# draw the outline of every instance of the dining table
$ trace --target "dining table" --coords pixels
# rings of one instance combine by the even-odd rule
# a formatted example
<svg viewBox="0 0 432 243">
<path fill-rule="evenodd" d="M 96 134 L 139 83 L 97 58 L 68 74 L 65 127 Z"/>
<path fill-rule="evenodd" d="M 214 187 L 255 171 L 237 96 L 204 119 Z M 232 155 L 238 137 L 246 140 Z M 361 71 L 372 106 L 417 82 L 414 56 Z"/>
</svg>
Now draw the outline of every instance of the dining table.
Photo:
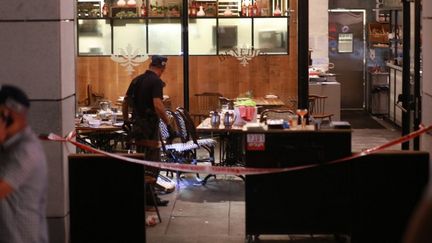
<svg viewBox="0 0 432 243">
<path fill-rule="evenodd" d="M 325 197 L 325 195 L 335 195 L 335 197 L 347 198 L 345 191 L 339 192 L 338 188 L 348 183 L 349 166 L 340 170 L 335 170 L 329 166 L 320 166 L 327 162 L 343 158 L 351 155 L 351 129 L 346 128 L 324 127 L 317 129 L 310 124 L 303 127 L 299 125 L 287 128 L 259 123 L 247 123 L 243 126 L 226 127 L 222 124 L 212 128 L 209 117 L 196 127 L 198 132 L 213 134 L 222 134 L 225 141 L 226 160 L 240 161 L 244 167 L 265 170 L 269 168 L 299 168 L 298 172 L 265 173 L 256 175 L 245 175 L 245 207 L 246 221 L 245 232 L 248 239 L 261 234 L 274 234 L 331 232 L 338 229 L 345 230 L 344 223 L 347 218 L 344 213 L 346 208 L 338 209 L 339 204 L 343 203 L 332 197 Z M 326 217 L 329 210 L 336 213 L 336 220 Z M 222 160 L 219 166 L 231 166 L 232 164 Z M 310 222 L 319 222 L 315 225 L 311 225 Z M 308 167 L 312 169 L 299 169 Z M 308 209 L 313 208 L 313 213 Z M 321 216 L 326 218 L 316 218 Z"/>
<path fill-rule="evenodd" d="M 115 122 L 114 124 L 112 120 L 103 120 L 98 118 L 97 115 L 89 115 L 86 117 L 91 117 L 91 121 L 81 118 L 77 119 L 75 125 L 75 131 L 77 135 L 77 141 L 93 147 L 99 149 L 110 152 L 117 150 L 119 146 L 123 148 L 126 138 L 126 134 L 122 127 L 123 123 L 122 121 Z"/>
<path fill-rule="evenodd" d="M 219 164 L 231 166 L 236 165 L 243 165 L 244 161 L 243 157 L 245 140 L 249 134 L 260 133 L 278 133 L 315 131 L 315 125 L 306 125 L 303 127 L 300 125 L 287 128 L 278 127 L 280 128 L 275 129 L 263 122 L 247 122 L 243 125 L 238 125 L 234 122 L 231 126 L 226 126 L 222 123 L 217 126 L 212 126 L 210 117 L 206 117 L 196 128 L 197 133 L 208 134 L 211 136 L 215 136 L 219 137 L 221 147 L 220 152 L 220 159 Z M 256 120 L 260 121 L 259 114 Z"/>
</svg>

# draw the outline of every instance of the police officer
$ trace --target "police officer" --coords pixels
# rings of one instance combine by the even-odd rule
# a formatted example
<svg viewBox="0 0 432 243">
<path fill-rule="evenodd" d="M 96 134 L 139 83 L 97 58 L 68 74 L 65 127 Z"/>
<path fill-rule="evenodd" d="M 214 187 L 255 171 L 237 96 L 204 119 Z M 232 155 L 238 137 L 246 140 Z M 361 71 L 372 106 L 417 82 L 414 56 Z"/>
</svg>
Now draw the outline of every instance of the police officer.
<svg viewBox="0 0 432 243">
<path fill-rule="evenodd" d="M 153 55 L 148 69 L 142 74 L 133 79 L 126 93 L 122 106 L 123 118 L 126 125 L 132 124 L 131 133 L 137 147 L 137 152 L 144 153 L 144 159 L 152 161 L 160 161 L 159 134 L 159 119 L 161 119 L 167 124 L 169 124 L 169 120 L 165 112 L 165 108 L 163 102 L 163 88 L 166 84 L 160 78 L 166 69 L 167 57 L 158 55 Z M 146 172 L 151 174 L 157 178 L 159 170 L 152 168 L 146 168 Z M 169 201 L 163 201 L 158 198 L 158 205 L 166 205 Z M 132 107 L 132 121 L 128 118 L 129 107 Z M 168 130 L 171 137 L 175 134 L 172 128 L 168 125 Z"/>
</svg>

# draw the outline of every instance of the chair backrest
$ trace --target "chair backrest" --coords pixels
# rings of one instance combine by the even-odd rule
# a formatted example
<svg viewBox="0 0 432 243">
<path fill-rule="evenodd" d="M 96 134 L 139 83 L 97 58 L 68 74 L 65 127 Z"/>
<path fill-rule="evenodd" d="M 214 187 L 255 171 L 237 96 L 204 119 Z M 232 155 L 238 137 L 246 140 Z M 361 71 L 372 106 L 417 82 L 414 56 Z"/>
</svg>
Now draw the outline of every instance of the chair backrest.
<svg viewBox="0 0 432 243">
<path fill-rule="evenodd" d="M 187 110 L 182 107 L 178 107 L 177 109 L 176 107 L 176 114 L 179 114 L 179 118 L 184 120 L 182 121 L 184 121 L 189 140 L 193 140 L 194 143 L 198 144 L 197 140 L 198 138 L 195 125 L 191 116 Z"/>
<path fill-rule="evenodd" d="M 102 101 L 104 98 L 104 94 L 102 93 L 98 93 L 94 92 L 91 84 L 88 84 L 87 87 L 87 106 L 94 106 L 99 107 L 99 101 Z"/>
<path fill-rule="evenodd" d="M 178 124 L 179 130 L 179 135 L 182 142 L 184 143 L 190 140 L 191 139 L 188 123 L 184 117 L 178 109 L 177 108 L 174 112 L 175 117 Z"/>
<path fill-rule="evenodd" d="M 222 107 L 225 105 L 226 105 L 228 109 L 234 109 L 234 101 L 236 100 L 230 99 L 222 96 L 220 97 L 219 98 L 219 106 Z"/>
<path fill-rule="evenodd" d="M 298 106 L 298 102 L 297 97 L 293 97 L 291 96 L 287 98 L 285 104 L 284 108 L 287 109 L 293 110 L 294 111 L 296 110 Z"/>
<path fill-rule="evenodd" d="M 295 115 L 296 115 L 295 112 L 290 109 L 266 109 L 260 113 L 260 122 L 263 122 L 267 120 L 268 119 L 280 119 L 289 120 L 290 116 Z"/>
<path fill-rule="evenodd" d="M 212 111 L 218 109 L 219 105 L 219 97 L 222 97 L 223 95 L 219 93 L 205 92 L 206 93 L 195 94 L 195 95 L 197 99 L 197 113 L 200 114 L 204 115 L 208 115 L 210 111 Z"/>
<path fill-rule="evenodd" d="M 320 115 L 325 114 L 325 104 L 327 97 L 328 96 L 316 95 L 313 94 L 309 95 L 309 113 L 312 115 Z"/>
<path fill-rule="evenodd" d="M 167 124 L 161 119 L 159 119 L 160 137 L 162 141 L 161 142 L 165 141 L 165 142 L 170 143 L 173 141 L 167 141 L 168 140 L 170 135 L 168 131 Z M 174 112 L 168 109 L 165 109 L 166 114 L 169 120 L 173 121 L 177 124 L 174 125 L 180 130 L 179 126 L 176 120 L 176 118 Z"/>
</svg>

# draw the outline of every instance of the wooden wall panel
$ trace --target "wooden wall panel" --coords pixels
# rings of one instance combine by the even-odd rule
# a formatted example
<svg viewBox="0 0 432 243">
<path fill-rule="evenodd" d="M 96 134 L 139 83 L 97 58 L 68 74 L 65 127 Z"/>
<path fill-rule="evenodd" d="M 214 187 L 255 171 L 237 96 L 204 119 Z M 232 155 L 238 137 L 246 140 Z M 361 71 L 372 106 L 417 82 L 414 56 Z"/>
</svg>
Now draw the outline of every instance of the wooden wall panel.
<svg viewBox="0 0 432 243">
<path fill-rule="evenodd" d="M 134 67 L 135 70 L 130 76 L 124 67 L 112 61 L 110 57 L 78 57 L 77 64 L 77 97 L 78 103 L 87 97 L 86 90 L 87 85 L 91 85 L 94 92 L 99 94 L 103 94 L 104 98 L 115 102 L 120 96 L 124 96 L 132 79 L 146 70 L 150 61 L 148 60 L 138 66 Z M 166 71 L 161 78 L 167 83 L 164 93 L 170 96 L 173 104 L 178 105 L 183 104 L 183 80 L 182 57 L 169 57 L 168 65 Z"/>
<path fill-rule="evenodd" d="M 297 38 L 296 19 L 295 15 L 290 20 L 289 45 L 289 55 L 264 55 L 253 58 L 246 67 L 242 66 L 238 60 L 233 57 L 221 56 L 190 56 L 189 67 L 189 82 L 190 110 L 194 111 L 196 105 L 195 94 L 205 92 L 218 92 L 227 97 L 234 98 L 250 90 L 256 96 L 263 96 L 267 94 L 274 94 L 279 96 L 284 100 L 297 96 Z M 77 100 L 81 102 L 86 96 L 86 85 L 91 84 L 95 92 L 104 94 L 105 98 L 115 101 L 120 96 L 124 95 L 132 78 L 143 72 L 147 69 L 149 60 L 135 68 L 134 72 L 130 77 L 125 68 L 112 61 L 108 55 L 100 57 L 77 57 Z M 169 56 L 167 69 L 162 78 L 167 84 L 163 93 L 171 97 L 173 107 L 183 106 L 183 61 L 181 56 Z M 295 13 L 297 9 L 296 0 L 291 0 L 291 8 Z"/>
</svg>

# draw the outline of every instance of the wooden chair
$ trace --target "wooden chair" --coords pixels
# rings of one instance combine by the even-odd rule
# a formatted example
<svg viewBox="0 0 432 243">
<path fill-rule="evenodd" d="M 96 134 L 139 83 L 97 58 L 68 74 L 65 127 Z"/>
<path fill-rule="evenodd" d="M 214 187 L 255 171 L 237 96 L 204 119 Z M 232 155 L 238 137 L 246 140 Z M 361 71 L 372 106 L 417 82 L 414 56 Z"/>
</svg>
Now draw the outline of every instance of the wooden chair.
<svg viewBox="0 0 432 243">
<path fill-rule="evenodd" d="M 325 119 L 331 121 L 334 114 L 325 112 L 325 108 L 327 96 L 317 95 L 313 94 L 309 95 L 309 114 L 313 116 L 314 119 L 318 119 L 321 121 Z"/>
<path fill-rule="evenodd" d="M 234 107 L 234 103 L 235 99 L 230 99 L 226 97 L 221 96 L 220 98 L 219 96 L 219 104 L 221 108 L 222 106 L 226 105 L 228 109 L 232 109 L 233 111 Z"/>
<path fill-rule="evenodd" d="M 91 83 L 87 85 L 86 94 L 86 98 L 78 102 L 79 105 L 84 105 L 90 107 L 98 107 L 99 105 L 99 101 L 105 100 L 104 99 L 104 94 L 102 93 L 97 93 L 93 91 Z"/>
<path fill-rule="evenodd" d="M 223 95 L 219 93 L 209 92 L 205 92 L 203 93 L 195 94 L 196 99 L 197 103 L 197 108 L 194 112 L 190 114 L 193 120 L 195 125 L 197 125 L 202 122 L 205 118 L 209 116 L 210 111 L 218 110 L 219 106 L 219 97 L 222 97 Z"/>
<path fill-rule="evenodd" d="M 285 102 L 284 109 L 292 109 L 290 110 L 294 111 L 296 110 L 298 106 L 298 102 L 297 97 L 293 97 L 291 96 L 287 98 Z"/>
</svg>

